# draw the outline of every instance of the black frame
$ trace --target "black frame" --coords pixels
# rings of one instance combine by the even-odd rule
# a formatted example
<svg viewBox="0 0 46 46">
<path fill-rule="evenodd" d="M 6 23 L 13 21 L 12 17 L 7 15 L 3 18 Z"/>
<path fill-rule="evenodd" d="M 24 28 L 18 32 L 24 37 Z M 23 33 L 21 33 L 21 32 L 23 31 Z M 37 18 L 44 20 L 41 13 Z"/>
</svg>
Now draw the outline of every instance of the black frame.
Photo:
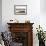
<svg viewBox="0 0 46 46">
<path fill-rule="evenodd" d="M 27 5 L 14 5 L 14 14 L 17 15 L 27 15 Z M 22 9 L 21 7 L 25 7 L 25 10 L 24 8 Z M 20 7 L 20 8 L 17 9 L 16 7 Z M 23 10 L 23 11 L 22 12 L 22 10 Z M 17 13 L 17 11 L 18 11 L 18 12 Z"/>
</svg>

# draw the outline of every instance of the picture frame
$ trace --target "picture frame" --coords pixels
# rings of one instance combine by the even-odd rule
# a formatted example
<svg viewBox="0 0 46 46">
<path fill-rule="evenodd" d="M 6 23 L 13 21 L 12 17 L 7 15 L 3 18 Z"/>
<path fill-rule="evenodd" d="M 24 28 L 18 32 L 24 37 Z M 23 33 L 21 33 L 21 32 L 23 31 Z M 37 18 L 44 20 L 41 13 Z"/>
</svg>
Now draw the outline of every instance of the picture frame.
<svg viewBox="0 0 46 46">
<path fill-rule="evenodd" d="M 14 5 L 14 14 L 17 15 L 27 15 L 27 5 Z"/>
</svg>

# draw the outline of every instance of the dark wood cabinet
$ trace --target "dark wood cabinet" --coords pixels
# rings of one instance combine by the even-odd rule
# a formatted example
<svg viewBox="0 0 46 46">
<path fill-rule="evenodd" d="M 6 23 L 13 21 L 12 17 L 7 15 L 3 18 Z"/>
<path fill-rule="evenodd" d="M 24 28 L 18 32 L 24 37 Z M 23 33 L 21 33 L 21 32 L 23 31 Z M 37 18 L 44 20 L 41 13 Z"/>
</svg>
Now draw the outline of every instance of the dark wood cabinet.
<svg viewBox="0 0 46 46">
<path fill-rule="evenodd" d="M 8 27 L 10 32 L 12 33 L 12 37 L 13 41 L 17 42 L 18 43 L 22 43 L 23 45 L 21 46 L 33 46 L 33 30 L 31 29 L 33 29 L 32 25 L 34 24 L 32 23 L 6 23 L 10 26 Z"/>
</svg>

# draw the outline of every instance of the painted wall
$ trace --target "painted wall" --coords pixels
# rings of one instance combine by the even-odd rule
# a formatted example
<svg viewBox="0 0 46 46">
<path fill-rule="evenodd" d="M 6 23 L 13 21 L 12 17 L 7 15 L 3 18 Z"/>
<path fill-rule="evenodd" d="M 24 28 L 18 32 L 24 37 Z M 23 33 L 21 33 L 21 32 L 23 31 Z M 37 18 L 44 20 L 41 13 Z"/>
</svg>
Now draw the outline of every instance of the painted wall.
<svg viewBox="0 0 46 46">
<path fill-rule="evenodd" d="M 35 23 L 39 23 L 39 21 L 40 17 L 39 19 L 40 11 L 40 0 L 39 1 L 37 0 L 34 1 L 34 0 L 29 1 L 31 0 L 19 0 L 21 1 L 15 0 L 3 0 L 2 3 L 2 20 L 3 26 L 5 26 L 4 29 L 4 31 L 8 29 L 6 28 L 5 27 L 6 27 L 6 23 L 11 19 L 16 19 L 20 21 L 18 22 L 24 22 L 26 20 L 31 20 L 29 21 Z M 14 5 L 19 5 L 17 4 L 24 5 L 22 4 L 27 5 L 27 15 L 14 15 Z M 38 20 L 38 21 L 37 22 L 37 20 Z"/>
<path fill-rule="evenodd" d="M 2 0 L 2 23 L 3 29 L 1 30 L 6 31 L 8 30 L 8 27 L 7 22 L 10 22 L 8 21 L 12 19 L 15 20 L 16 19 L 20 21 L 18 22 L 25 22 L 25 20 L 30 20 L 31 23 L 34 23 L 33 28 L 33 44 L 34 46 L 38 46 L 38 40 L 36 36 L 36 26 L 37 28 L 40 23 L 41 25 L 42 26 L 44 30 L 46 30 L 45 26 L 46 28 L 46 22 L 43 20 L 46 20 L 46 15 L 42 13 L 41 12 L 41 8 L 42 6 L 40 8 L 40 4 L 43 5 L 41 4 L 40 0 Z M 27 15 L 14 15 L 14 5 L 27 5 Z"/>
<path fill-rule="evenodd" d="M 46 31 L 46 20 L 45 22 L 46 18 L 46 0 L 40 0 L 40 23 L 43 28 L 44 31 Z"/>
<path fill-rule="evenodd" d="M 41 12 L 45 14 L 46 12 L 46 0 L 40 0 L 40 6 Z"/>
<path fill-rule="evenodd" d="M 0 31 L 2 31 L 2 0 L 0 0 Z"/>
</svg>

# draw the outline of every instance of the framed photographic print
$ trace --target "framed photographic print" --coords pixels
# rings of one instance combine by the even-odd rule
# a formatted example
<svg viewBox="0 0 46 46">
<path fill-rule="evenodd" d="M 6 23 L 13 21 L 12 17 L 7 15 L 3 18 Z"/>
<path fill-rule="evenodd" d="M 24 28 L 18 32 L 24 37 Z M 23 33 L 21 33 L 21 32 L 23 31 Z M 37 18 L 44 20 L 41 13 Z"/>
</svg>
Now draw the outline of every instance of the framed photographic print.
<svg viewBox="0 0 46 46">
<path fill-rule="evenodd" d="M 17 15 L 26 15 L 27 13 L 27 5 L 14 5 L 14 14 Z"/>
</svg>

